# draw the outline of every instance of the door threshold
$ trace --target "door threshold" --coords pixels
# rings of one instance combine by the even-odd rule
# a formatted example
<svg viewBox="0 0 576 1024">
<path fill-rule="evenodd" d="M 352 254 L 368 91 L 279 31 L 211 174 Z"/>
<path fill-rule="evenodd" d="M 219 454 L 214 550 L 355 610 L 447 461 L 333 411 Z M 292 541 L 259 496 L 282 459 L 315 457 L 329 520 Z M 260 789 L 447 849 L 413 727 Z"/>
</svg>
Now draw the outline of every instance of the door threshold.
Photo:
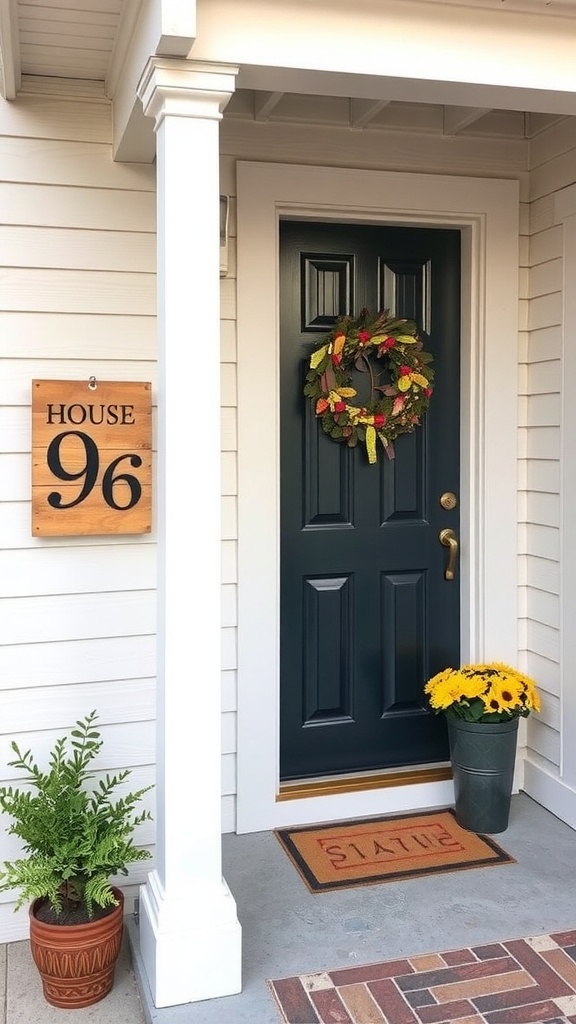
<svg viewBox="0 0 576 1024">
<path fill-rule="evenodd" d="M 383 770 L 375 773 L 361 772 L 335 776 L 317 777 L 311 779 L 291 780 L 280 784 L 280 790 L 276 797 L 277 802 L 306 798 L 319 797 L 344 793 L 365 791 L 375 789 L 430 783 L 452 779 L 452 769 L 449 762 L 430 765 L 412 766 L 408 769 L 404 768 Z"/>
</svg>

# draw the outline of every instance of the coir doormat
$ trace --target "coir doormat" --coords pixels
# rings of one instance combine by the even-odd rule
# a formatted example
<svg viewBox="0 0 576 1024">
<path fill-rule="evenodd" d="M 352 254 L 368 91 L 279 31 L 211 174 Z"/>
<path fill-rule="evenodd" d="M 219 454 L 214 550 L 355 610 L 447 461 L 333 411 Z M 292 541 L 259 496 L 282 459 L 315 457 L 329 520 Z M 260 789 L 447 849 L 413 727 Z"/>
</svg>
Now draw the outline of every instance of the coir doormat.
<svg viewBox="0 0 576 1024">
<path fill-rule="evenodd" d="M 493 839 L 464 830 L 457 822 L 453 810 L 448 809 L 435 812 L 423 812 L 412 815 L 372 818 L 326 825 L 279 829 L 274 832 L 310 890 L 314 892 L 333 890 L 354 886 L 401 880 L 449 871 L 516 862 Z"/>
</svg>

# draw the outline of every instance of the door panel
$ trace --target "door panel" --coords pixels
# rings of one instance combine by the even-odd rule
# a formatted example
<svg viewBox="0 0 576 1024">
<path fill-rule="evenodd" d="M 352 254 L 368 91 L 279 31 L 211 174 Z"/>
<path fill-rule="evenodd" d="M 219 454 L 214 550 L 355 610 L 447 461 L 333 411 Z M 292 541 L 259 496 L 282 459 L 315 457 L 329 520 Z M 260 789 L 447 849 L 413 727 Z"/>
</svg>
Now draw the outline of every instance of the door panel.
<svg viewBox="0 0 576 1024">
<path fill-rule="evenodd" d="M 450 231 L 282 221 L 281 232 L 281 777 L 286 779 L 441 761 L 448 758 L 445 722 L 429 714 L 423 699 L 424 680 L 459 657 L 459 581 L 445 581 L 446 550 L 437 539 L 442 527 L 458 530 L 458 508 L 447 512 L 438 503 L 446 490 L 459 494 L 459 232 Z M 369 466 L 363 448 L 352 449 L 325 436 L 302 389 L 310 354 L 341 314 L 357 315 L 364 306 L 374 312 L 382 308 L 416 321 L 435 360 L 436 382 L 430 408 L 421 428 L 396 440 L 393 461 L 379 448 L 377 465 Z M 354 376 L 361 400 L 367 374 Z"/>
</svg>

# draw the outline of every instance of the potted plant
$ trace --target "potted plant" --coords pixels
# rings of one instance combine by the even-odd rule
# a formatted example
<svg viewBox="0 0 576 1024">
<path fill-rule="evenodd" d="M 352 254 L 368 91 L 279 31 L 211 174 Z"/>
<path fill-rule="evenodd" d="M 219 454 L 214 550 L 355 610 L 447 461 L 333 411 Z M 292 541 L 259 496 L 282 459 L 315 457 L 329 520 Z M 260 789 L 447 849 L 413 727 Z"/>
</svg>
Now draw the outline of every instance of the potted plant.
<svg viewBox="0 0 576 1024">
<path fill-rule="evenodd" d="M 540 710 L 540 699 L 536 683 L 528 676 L 505 664 L 494 662 L 445 669 L 426 682 L 425 689 L 432 711 L 446 715 L 453 773 L 456 817 L 463 828 L 480 833 L 496 833 L 504 831 L 508 826 L 519 718 Z"/>
<path fill-rule="evenodd" d="M 7 831 L 21 838 L 25 857 L 4 863 L 0 876 L 0 891 L 20 890 L 15 910 L 30 902 L 29 916 L 31 951 L 42 980 L 45 999 L 54 1006 L 73 1008 L 88 1006 L 102 999 L 112 988 L 116 961 L 121 947 L 123 924 L 123 892 L 110 883 L 111 876 L 128 873 L 126 865 L 149 858 L 151 853 L 133 845 L 133 829 L 152 816 L 149 811 L 135 812 L 135 807 L 150 787 L 117 795 L 131 773 L 127 770 L 97 779 L 92 766 L 104 743 L 95 725 L 98 715 L 93 710 L 56 742 L 50 755 L 48 771 L 40 770 L 30 750 L 23 753 L 14 740 L 11 745 L 17 757 L 8 764 L 22 772 L 25 788 L 0 787 L 0 808 L 13 819 Z"/>
</svg>

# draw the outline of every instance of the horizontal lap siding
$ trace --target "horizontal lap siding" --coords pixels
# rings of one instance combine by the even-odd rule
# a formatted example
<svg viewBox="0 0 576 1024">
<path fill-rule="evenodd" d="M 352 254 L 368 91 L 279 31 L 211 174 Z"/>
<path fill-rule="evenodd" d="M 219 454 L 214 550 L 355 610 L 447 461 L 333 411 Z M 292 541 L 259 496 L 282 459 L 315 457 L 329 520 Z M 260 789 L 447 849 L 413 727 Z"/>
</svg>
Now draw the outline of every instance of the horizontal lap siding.
<svg viewBox="0 0 576 1024">
<path fill-rule="evenodd" d="M 572 182 L 576 142 L 575 126 L 574 119 L 557 124 L 531 142 L 529 238 L 526 263 L 527 323 L 521 346 L 520 371 L 519 505 L 520 613 L 520 646 L 526 668 L 538 681 L 542 694 L 542 712 L 528 721 L 528 756 L 555 776 L 560 773 L 560 660 L 561 656 L 560 573 L 561 549 L 560 518 L 561 397 L 563 317 L 563 227 L 554 221 L 554 193 Z"/>
<path fill-rule="evenodd" d="M 0 573 L 0 669 L 1 689 L 0 766 L 12 757 L 9 742 L 14 737 L 42 759 L 73 722 L 95 707 L 105 742 L 100 768 L 132 768 L 131 789 L 153 783 L 155 772 L 155 674 L 156 586 L 155 536 L 31 538 L 30 521 L 30 395 L 32 378 L 145 380 L 156 381 L 155 278 L 155 180 L 153 167 L 114 164 L 111 158 L 110 105 L 104 100 L 73 102 L 26 95 L 12 103 L 0 103 Z M 22 937 L 22 913 L 14 914 L 10 893 L 0 897 L 0 928 L 3 938 Z M 148 863 L 131 869 L 127 894 L 132 897 L 149 869 Z M 154 825 L 141 825 L 136 842 L 152 849 Z M 0 838 L 0 861 L 16 853 L 13 837 Z M 154 809 L 154 793 L 149 793 L 145 804 Z"/>
</svg>

